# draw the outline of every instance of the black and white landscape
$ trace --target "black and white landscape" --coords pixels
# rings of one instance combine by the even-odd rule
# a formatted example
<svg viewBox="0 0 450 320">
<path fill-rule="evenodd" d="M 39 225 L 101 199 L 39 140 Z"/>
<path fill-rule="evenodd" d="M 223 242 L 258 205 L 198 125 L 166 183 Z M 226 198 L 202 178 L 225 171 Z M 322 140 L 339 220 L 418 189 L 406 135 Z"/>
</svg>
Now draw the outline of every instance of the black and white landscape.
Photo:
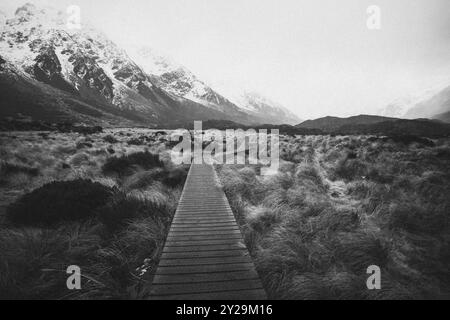
<svg viewBox="0 0 450 320">
<path fill-rule="evenodd" d="M 279 84 L 279 75 L 272 75 L 267 83 L 280 85 L 273 92 L 244 88 L 232 89 L 205 79 L 146 42 L 133 46 L 120 46 L 93 22 L 84 21 L 80 29 L 67 27 L 67 13 L 54 1 L 53 6 L 7 1 L 6 12 L 0 11 L 0 299 L 149 299 L 152 295 L 152 284 L 190 168 L 173 162 L 172 149 L 178 142 L 173 138 L 181 128 L 193 131 L 194 121 L 203 121 L 203 149 L 212 143 L 208 129 L 278 129 L 280 134 L 280 167 L 273 175 L 261 175 L 261 165 L 215 165 L 217 187 L 224 191 L 240 233 L 268 299 L 450 299 L 450 76 L 407 96 L 401 95 L 375 108 L 348 106 L 353 113 L 341 112 L 343 106 L 336 106 L 336 113 L 311 104 L 319 95 L 325 101 L 333 101 L 334 92 L 324 89 L 319 91 L 318 82 L 311 78 L 311 87 L 298 87 L 299 92 L 316 88 L 305 106 L 300 99 L 294 106 L 279 102 L 273 97 L 290 86 L 291 77 Z M 67 284 L 67 267 L 79 266 L 82 276 L 81 289 L 71 290 Z M 449 4 L 439 0 L 430 0 L 429 13 L 448 12 L 436 25 L 448 25 Z M 450 71 L 450 62 L 430 50 L 430 73 L 437 69 Z M 369 266 L 377 266 L 381 271 L 381 288 L 367 288 Z M 317 74 L 326 65 L 339 64 L 338 52 L 324 53 L 326 63 L 317 66 Z M 203 295 L 214 297 L 215 289 L 202 285 Z M 448 37 L 438 53 L 450 55 Z M 360 98 L 363 84 L 355 82 L 355 94 Z M 280 60 L 289 61 L 289 54 L 280 50 Z M 374 31 L 397 33 L 387 21 L 387 30 Z M 252 45 L 236 40 L 236 47 Z M 204 249 L 217 259 L 217 251 Z M 355 65 L 362 59 L 355 54 Z M 308 23 L 299 24 L 308 31 Z M 324 79 L 324 88 L 332 83 Z"/>
</svg>

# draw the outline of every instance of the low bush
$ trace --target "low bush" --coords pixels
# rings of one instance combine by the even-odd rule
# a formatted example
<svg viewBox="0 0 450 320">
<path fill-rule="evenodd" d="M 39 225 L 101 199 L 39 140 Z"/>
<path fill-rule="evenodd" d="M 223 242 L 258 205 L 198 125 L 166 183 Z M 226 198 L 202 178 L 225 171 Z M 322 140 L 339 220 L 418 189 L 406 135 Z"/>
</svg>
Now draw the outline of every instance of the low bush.
<svg viewBox="0 0 450 320">
<path fill-rule="evenodd" d="M 7 218 L 15 224 L 20 225 L 43 226 L 50 226 L 65 221 L 75 220 L 87 218 L 95 216 L 95 210 L 105 204 L 111 195 L 111 189 L 99 183 L 83 179 L 76 180 L 51 182 L 21 197 L 7 208 Z"/>
<path fill-rule="evenodd" d="M 334 169 L 334 174 L 335 178 L 339 178 L 343 179 L 347 181 L 351 181 L 356 178 L 360 178 L 367 175 L 367 165 L 359 159 L 351 159 L 347 158 L 340 159 L 337 163 Z"/>
<path fill-rule="evenodd" d="M 183 186 L 187 177 L 187 176 L 189 169 L 186 167 L 177 167 L 173 169 L 166 172 L 165 176 L 162 180 L 163 183 L 168 186 L 174 188 L 174 187 Z"/>
<path fill-rule="evenodd" d="M 103 174 L 117 174 L 121 176 L 129 175 L 133 166 L 137 166 L 142 168 L 146 170 L 152 169 L 158 167 L 163 167 L 164 163 L 160 159 L 158 154 L 153 154 L 147 151 L 143 152 L 139 152 L 124 156 L 120 157 L 112 157 L 108 158 L 102 168 Z"/>
<path fill-rule="evenodd" d="M 123 192 L 118 192 L 113 195 L 110 201 L 98 210 L 98 216 L 101 222 L 110 229 L 115 230 L 122 228 L 132 222 L 133 220 L 150 217 L 165 220 L 169 220 L 171 216 L 171 210 L 166 201 L 153 201 L 144 197 L 140 197 L 133 194 L 127 194 Z"/>
<path fill-rule="evenodd" d="M 118 141 L 115 137 L 111 135 L 108 135 L 104 137 L 103 140 L 108 143 L 110 144 L 114 144 L 118 143 Z"/>
<path fill-rule="evenodd" d="M 27 174 L 31 176 L 37 176 L 39 173 L 39 169 L 37 168 L 32 167 L 19 164 L 12 163 L 4 161 L 3 160 L 0 164 L 0 178 L 8 176 L 14 174 L 23 173 Z"/>
<path fill-rule="evenodd" d="M 144 141 L 142 139 L 136 138 L 134 138 L 127 141 L 128 146 L 129 145 L 140 146 L 144 145 Z"/>
<path fill-rule="evenodd" d="M 400 228 L 411 232 L 415 232 L 433 234 L 439 232 L 448 227 L 449 223 L 448 210 L 444 206 L 428 207 L 421 206 L 410 201 L 401 202 L 396 201 L 389 207 L 389 217 L 390 227 L 396 229 Z"/>
<path fill-rule="evenodd" d="M 385 141 L 392 141 L 396 143 L 401 143 L 407 146 L 413 143 L 416 143 L 421 144 L 428 147 L 432 147 L 436 145 L 435 144 L 432 140 L 425 138 L 413 135 L 393 135 L 383 139 Z"/>
</svg>

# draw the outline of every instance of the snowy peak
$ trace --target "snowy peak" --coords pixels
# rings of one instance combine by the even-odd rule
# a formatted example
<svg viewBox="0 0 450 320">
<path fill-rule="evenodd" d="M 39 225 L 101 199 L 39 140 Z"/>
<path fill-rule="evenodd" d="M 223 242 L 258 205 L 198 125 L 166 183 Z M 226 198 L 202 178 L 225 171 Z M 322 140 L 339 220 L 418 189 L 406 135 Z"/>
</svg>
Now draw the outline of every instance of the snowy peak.
<svg viewBox="0 0 450 320">
<path fill-rule="evenodd" d="M 437 110 L 430 110 L 432 103 L 429 101 L 433 99 L 433 97 L 441 95 L 445 96 L 445 88 L 448 86 L 444 83 L 437 86 L 421 91 L 396 100 L 392 102 L 385 107 L 379 109 L 377 114 L 382 116 L 412 119 L 421 117 L 426 118 L 435 115 L 440 111 L 444 112 L 445 110 L 440 110 L 436 107 Z"/>
<path fill-rule="evenodd" d="M 0 51 L 2 58 L 16 67 L 19 72 L 34 81 L 61 91 L 93 105 L 113 107 L 123 115 L 153 123 L 162 123 L 169 121 L 206 120 L 210 119 L 229 120 L 245 124 L 268 123 L 288 123 L 299 122 L 295 117 L 279 105 L 260 96 L 247 94 L 238 103 L 234 103 L 226 96 L 219 93 L 197 77 L 194 73 L 165 55 L 147 47 L 126 51 L 84 20 L 81 29 L 68 28 L 66 13 L 50 8 L 41 8 L 28 3 L 17 9 L 14 16 L 10 18 L 0 14 L 0 22 L 5 21 L 0 30 Z"/>
<path fill-rule="evenodd" d="M 155 83 L 166 91 L 178 96 L 182 97 L 201 104 L 207 107 L 213 108 L 225 112 L 233 112 L 238 111 L 238 108 L 225 98 L 217 93 L 202 81 L 197 78 L 191 71 L 167 56 L 160 53 L 156 50 L 148 47 L 130 48 L 129 50 L 130 56 L 141 66 L 146 73 L 150 75 Z"/>
<path fill-rule="evenodd" d="M 174 60 L 153 48 L 147 47 L 134 47 L 127 50 L 131 58 L 139 64 L 148 73 L 156 76 L 160 76 L 166 73 L 184 69 L 181 65 L 177 64 Z M 188 70 L 183 70 L 186 72 Z"/>
<path fill-rule="evenodd" d="M 214 86 L 218 92 L 219 92 L 231 100 L 230 101 L 249 114 L 257 118 L 260 123 L 277 124 L 290 124 L 292 125 L 300 123 L 302 120 L 282 105 L 268 98 L 257 92 L 251 90 L 247 91 L 236 86 L 232 86 L 221 83 Z"/>
<path fill-rule="evenodd" d="M 223 90 L 212 87 L 196 77 L 192 72 L 166 55 L 163 54 L 154 49 L 146 47 L 134 48 L 129 50 L 131 57 L 142 67 L 144 71 L 152 76 L 152 80 L 165 90 L 169 92 L 212 108 L 226 112 L 230 112 L 241 111 L 251 116 L 256 123 L 274 123 L 278 124 L 283 123 L 296 124 L 301 120 L 279 104 L 268 99 L 259 94 L 252 92 L 246 92 L 238 90 Z"/>
<path fill-rule="evenodd" d="M 36 7 L 32 4 L 30 3 L 26 3 L 26 4 L 18 8 L 15 13 L 15 16 L 23 22 L 28 21 L 30 21 L 36 14 L 38 12 Z"/>
</svg>

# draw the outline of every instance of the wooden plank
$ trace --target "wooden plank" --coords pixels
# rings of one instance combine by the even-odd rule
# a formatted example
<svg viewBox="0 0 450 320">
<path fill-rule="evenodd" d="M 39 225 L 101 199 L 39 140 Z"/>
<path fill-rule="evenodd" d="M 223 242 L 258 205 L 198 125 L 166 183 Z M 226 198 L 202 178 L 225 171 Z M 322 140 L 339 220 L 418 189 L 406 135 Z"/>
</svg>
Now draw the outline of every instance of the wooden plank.
<svg viewBox="0 0 450 320">
<path fill-rule="evenodd" d="M 250 270 L 254 269 L 252 262 L 247 262 L 243 263 L 221 264 L 212 265 L 192 266 L 159 266 L 155 274 L 186 274 L 199 273 L 218 272 L 222 272 L 241 271 Z"/>
<path fill-rule="evenodd" d="M 182 232 L 187 231 L 191 232 L 202 231 L 210 231 L 219 230 L 217 231 L 224 230 L 240 230 L 238 226 L 237 225 L 223 226 L 218 226 L 200 227 L 196 227 L 193 225 L 190 225 L 186 226 L 172 226 L 171 231 L 178 231 Z"/>
<path fill-rule="evenodd" d="M 179 246 L 183 246 L 183 247 L 195 245 L 214 245 L 231 244 L 235 244 L 239 242 L 235 239 L 219 239 L 215 240 L 210 240 L 190 241 L 186 241 L 178 242 L 176 241 L 166 242 L 166 245 L 174 247 Z"/>
<path fill-rule="evenodd" d="M 164 259 L 160 260 L 159 266 L 186 266 L 205 265 L 228 264 L 240 263 L 244 263 L 251 262 L 250 258 L 247 256 L 233 256 L 231 257 L 224 257 L 202 258 L 180 259 L 172 259 L 168 260 Z"/>
<path fill-rule="evenodd" d="M 177 218 L 183 218 L 190 219 L 188 218 L 197 219 L 203 219 L 205 220 L 209 218 L 224 218 L 222 217 L 234 218 L 234 216 L 230 213 L 225 212 L 211 213 L 203 214 L 205 213 L 197 213 L 191 212 L 193 213 L 189 213 L 185 212 L 187 213 L 181 213 L 177 214 Z"/>
<path fill-rule="evenodd" d="M 160 284 L 183 283 L 192 283 L 221 281 L 240 280 L 255 280 L 259 277 L 257 273 L 253 270 L 246 270 L 244 271 L 218 272 L 208 273 L 203 274 L 199 273 L 193 274 L 171 275 L 156 275 L 153 280 L 153 284 Z"/>
<path fill-rule="evenodd" d="M 243 240 L 241 234 L 239 230 L 221 230 L 223 231 L 215 230 L 210 231 L 188 232 L 170 231 L 166 241 L 193 240 L 216 239 L 225 239 L 234 238 L 239 240 Z"/>
<path fill-rule="evenodd" d="M 240 231 L 241 230 L 237 229 L 232 230 L 228 229 L 226 230 L 207 230 L 195 231 L 189 230 L 191 231 L 185 231 L 171 230 L 168 237 L 191 236 L 198 236 L 219 235 L 225 235 L 236 234 L 241 235 Z"/>
<path fill-rule="evenodd" d="M 213 251 L 229 250 L 236 249 L 246 249 L 244 245 L 239 243 L 238 244 L 234 243 L 230 244 L 212 245 L 203 246 L 205 245 L 203 245 L 197 246 L 199 245 L 189 246 L 177 247 L 165 246 L 163 250 L 163 252 L 192 252 Z"/>
<path fill-rule="evenodd" d="M 153 284 L 151 291 L 151 295 L 160 295 L 183 294 L 193 293 L 212 292 L 216 291 L 220 287 L 220 291 L 237 290 L 262 289 L 261 282 L 257 279 L 253 279 L 251 280 L 235 280 L 219 282 L 204 282 L 194 283 L 172 284 Z"/>
<path fill-rule="evenodd" d="M 204 251 L 186 252 L 164 253 L 161 255 L 161 259 L 172 259 L 195 258 L 218 257 L 242 256 L 249 255 L 245 249 L 240 248 L 238 249 L 231 250 L 209 251 Z"/>
<path fill-rule="evenodd" d="M 233 221 L 227 221 L 225 222 L 202 222 L 198 223 L 186 222 L 174 222 L 172 223 L 172 227 L 175 226 L 185 226 L 187 225 L 203 227 L 216 226 L 236 226 L 236 223 Z"/>
</svg>

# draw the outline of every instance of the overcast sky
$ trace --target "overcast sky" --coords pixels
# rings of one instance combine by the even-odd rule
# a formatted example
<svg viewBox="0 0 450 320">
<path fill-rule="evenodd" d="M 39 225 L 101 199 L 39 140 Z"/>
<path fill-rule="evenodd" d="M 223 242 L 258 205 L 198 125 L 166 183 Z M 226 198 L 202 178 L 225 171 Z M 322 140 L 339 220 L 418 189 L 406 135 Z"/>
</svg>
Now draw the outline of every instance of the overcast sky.
<svg viewBox="0 0 450 320">
<path fill-rule="evenodd" d="M 163 50 L 209 83 L 227 83 L 256 90 L 280 102 L 304 119 L 328 115 L 343 116 L 364 113 L 371 113 L 393 100 L 407 96 L 450 81 L 450 0 L 223 0 L 49 0 L 27 2 L 44 3 L 59 7 L 70 4 L 78 4 L 82 10 L 82 16 L 98 26 L 120 45 L 141 44 Z M 366 25 L 368 15 L 365 11 L 369 5 L 378 5 L 381 10 L 381 30 L 369 30 Z M 26 1 L 2 0 L 1 8 L 11 11 Z"/>
</svg>

